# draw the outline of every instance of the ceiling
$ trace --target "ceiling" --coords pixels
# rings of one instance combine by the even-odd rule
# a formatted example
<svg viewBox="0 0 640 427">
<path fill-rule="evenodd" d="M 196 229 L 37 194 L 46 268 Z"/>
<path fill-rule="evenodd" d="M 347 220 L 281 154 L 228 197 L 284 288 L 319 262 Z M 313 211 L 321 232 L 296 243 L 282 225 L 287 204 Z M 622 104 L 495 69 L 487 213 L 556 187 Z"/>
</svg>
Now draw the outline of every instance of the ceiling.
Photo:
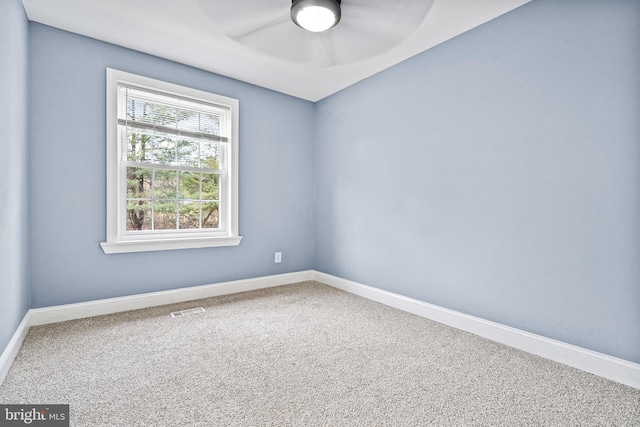
<svg viewBox="0 0 640 427">
<path fill-rule="evenodd" d="M 346 87 L 527 3 L 532 0 L 342 0 L 342 19 L 338 26 L 324 33 L 310 33 L 296 26 L 290 19 L 291 0 L 22 0 L 29 20 L 161 57 L 312 101 L 317 101 Z"/>
</svg>

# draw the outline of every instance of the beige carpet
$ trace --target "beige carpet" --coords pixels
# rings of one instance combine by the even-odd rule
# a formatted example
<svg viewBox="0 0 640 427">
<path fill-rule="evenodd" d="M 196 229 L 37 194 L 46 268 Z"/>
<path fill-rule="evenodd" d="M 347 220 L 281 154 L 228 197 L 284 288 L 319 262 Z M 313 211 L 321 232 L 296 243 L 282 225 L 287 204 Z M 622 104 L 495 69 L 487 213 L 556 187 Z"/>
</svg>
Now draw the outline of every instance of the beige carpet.
<svg viewBox="0 0 640 427">
<path fill-rule="evenodd" d="M 31 329 L 0 391 L 0 403 L 70 403 L 72 426 L 427 426 L 640 426 L 640 391 L 334 289 L 313 281 L 298 284 L 160 307 L 36 327 Z M 170 318 L 169 312 L 203 305 L 207 312 L 181 318 Z"/>
</svg>

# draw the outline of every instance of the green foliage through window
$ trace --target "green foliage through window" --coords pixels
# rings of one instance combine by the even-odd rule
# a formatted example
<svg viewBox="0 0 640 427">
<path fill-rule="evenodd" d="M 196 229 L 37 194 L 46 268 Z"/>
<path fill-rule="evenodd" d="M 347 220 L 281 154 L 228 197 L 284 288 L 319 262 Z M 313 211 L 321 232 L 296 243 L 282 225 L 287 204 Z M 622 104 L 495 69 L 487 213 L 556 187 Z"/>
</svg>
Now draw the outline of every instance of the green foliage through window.
<svg viewBox="0 0 640 427">
<path fill-rule="evenodd" d="M 220 180 L 220 162 L 223 148 L 220 143 L 207 139 L 181 135 L 181 131 L 196 133 L 218 134 L 220 130 L 220 116 L 128 98 L 126 105 L 126 119 L 128 124 L 142 123 L 154 125 L 144 129 L 127 125 L 127 174 L 126 213 L 127 231 L 146 230 L 172 230 L 215 229 L 219 227 Z M 175 129 L 175 133 L 166 132 L 167 128 Z M 161 126 L 160 130 L 154 129 L 155 125 Z"/>
</svg>

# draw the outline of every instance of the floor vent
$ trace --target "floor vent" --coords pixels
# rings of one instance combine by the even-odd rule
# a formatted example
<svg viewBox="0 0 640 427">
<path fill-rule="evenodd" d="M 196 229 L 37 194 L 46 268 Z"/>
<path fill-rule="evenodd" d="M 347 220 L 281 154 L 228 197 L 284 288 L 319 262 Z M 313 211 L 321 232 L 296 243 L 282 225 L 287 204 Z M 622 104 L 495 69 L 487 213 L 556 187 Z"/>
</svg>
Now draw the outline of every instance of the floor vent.
<svg viewBox="0 0 640 427">
<path fill-rule="evenodd" d="M 197 314 L 205 312 L 205 309 L 202 307 L 196 307 L 198 308 L 194 308 L 175 312 L 170 313 L 171 317 L 177 318 L 178 317 L 189 316 L 187 315 Z"/>
</svg>

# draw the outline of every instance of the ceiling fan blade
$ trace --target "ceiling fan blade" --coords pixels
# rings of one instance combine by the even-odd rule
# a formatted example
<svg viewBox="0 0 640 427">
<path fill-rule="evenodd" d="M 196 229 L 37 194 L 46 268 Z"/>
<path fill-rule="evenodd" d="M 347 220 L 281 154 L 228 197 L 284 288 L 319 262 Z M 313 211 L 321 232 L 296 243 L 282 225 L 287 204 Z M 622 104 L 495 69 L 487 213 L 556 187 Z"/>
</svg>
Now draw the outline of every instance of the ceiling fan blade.
<svg viewBox="0 0 640 427">
<path fill-rule="evenodd" d="M 295 26 L 289 19 L 279 23 L 263 28 L 258 31 L 254 31 L 236 40 L 260 52 L 276 57 L 298 63 L 312 64 L 316 66 L 327 66 L 332 65 L 332 61 L 327 52 L 323 47 L 323 39 L 320 34 L 308 32 Z M 287 39 L 287 43 L 282 42 Z"/>
<path fill-rule="evenodd" d="M 245 25 L 244 28 L 238 28 L 234 30 L 227 31 L 225 34 L 235 39 L 242 40 L 250 36 L 263 31 L 268 30 L 273 27 L 284 24 L 290 24 L 291 21 L 289 16 L 282 17 L 281 16 L 274 19 L 260 23 L 254 23 L 251 25 Z"/>
<path fill-rule="evenodd" d="M 241 37 L 254 31 L 259 31 L 263 28 L 276 24 L 288 16 L 288 10 L 281 0 L 262 0 L 249 3 L 241 1 L 217 0 L 199 0 L 199 5 L 215 26 L 216 30 L 233 38 L 237 37 Z"/>
</svg>

